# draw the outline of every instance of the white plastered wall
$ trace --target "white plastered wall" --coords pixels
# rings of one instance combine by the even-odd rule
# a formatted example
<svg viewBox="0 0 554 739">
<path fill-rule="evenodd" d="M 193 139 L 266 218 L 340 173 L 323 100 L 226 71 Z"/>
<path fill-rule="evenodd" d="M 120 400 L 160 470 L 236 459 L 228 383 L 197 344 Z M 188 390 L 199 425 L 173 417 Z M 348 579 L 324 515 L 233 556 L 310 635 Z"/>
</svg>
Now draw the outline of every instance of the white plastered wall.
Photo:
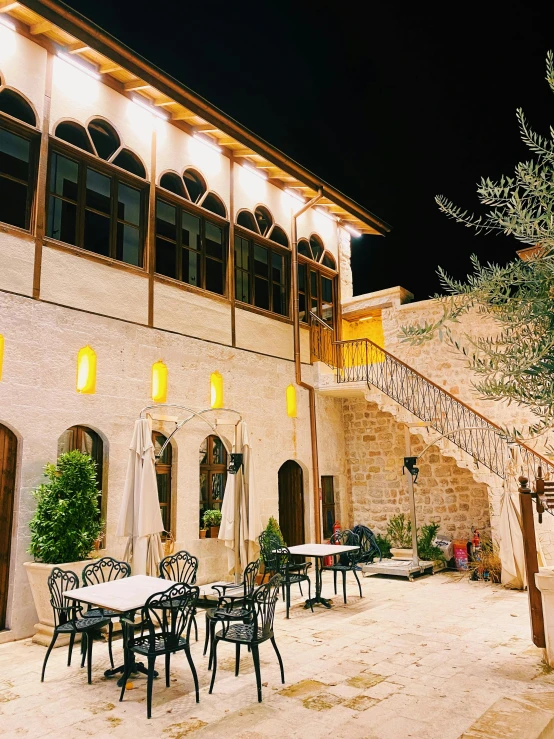
<svg viewBox="0 0 554 739">
<path fill-rule="evenodd" d="M 37 44 L 5 27 L 0 24 L 0 71 L 7 86 L 15 89 L 27 98 L 34 108 L 38 116 L 37 125 L 41 126 L 43 114 L 47 56 L 46 50 Z"/>
</svg>

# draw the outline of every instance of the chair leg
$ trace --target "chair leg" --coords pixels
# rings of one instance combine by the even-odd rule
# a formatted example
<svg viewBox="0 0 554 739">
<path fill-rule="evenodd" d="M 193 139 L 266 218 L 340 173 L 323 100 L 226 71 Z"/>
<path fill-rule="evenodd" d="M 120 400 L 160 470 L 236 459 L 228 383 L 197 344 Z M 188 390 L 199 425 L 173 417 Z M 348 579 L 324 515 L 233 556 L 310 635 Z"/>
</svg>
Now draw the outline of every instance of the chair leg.
<svg viewBox="0 0 554 739">
<path fill-rule="evenodd" d="M 313 603 L 311 597 L 311 582 L 309 578 L 308 577 L 307 583 L 308 581 L 308 597 L 310 604 L 311 611 L 313 614 Z"/>
<path fill-rule="evenodd" d="M 196 615 L 193 615 L 192 620 L 193 626 L 194 624 L 195 636 L 195 641 L 198 641 L 198 628 L 196 619 Z"/>
<path fill-rule="evenodd" d="M 187 643 L 187 645 L 185 648 L 185 653 L 190 667 L 194 682 L 195 688 L 195 694 L 197 704 L 199 701 L 199 685 L 197 673 L 195 667 L 190 650 L 190 648 Z M 214 668 L 214 675 L 215 673 L 215 666 Z"/>
<path fill-rule="evenodd" d="M 235 667 L 235 676 L 239 676 L 240 660 L 240 644 L 236 642 L 236 646 Z"/>
<path fill-rule="evenodd" d="M 345 605 L 347 603 L 346 590 L 346 570 L 342 570 L 343 588 L 343 597 Z"/>
<path fill-rule="evenodd" d="M 111 668 L 114 669 L 114 664 L 112 648 L 113 628 L 113 624 L 110 618 L 108 626 L 108 649 Z"/>
<path fill-rule="evenodd" d="M 209 692 L 211 694 L 214 686 L 217 668 L 217 651 L 218 639 L 214 639 L 212 642 L 211 654 L 212 662 L 212 677 L 210 685 Z"/>
<path fill-rule="evenodd" d="M 289 619 L 290 601 L 290 583 L 287 582 L 286 587 L 286 618 Z"/>
<path fill-rule="evenodd" d="M 75 638 L 75 632 L 72 632 L 70 636 L 69 647 L 68 652 L 68 656 L 67 667 L 71 666 L 71 662 L 72 654 Z"/>
<path fill-rule="evenodd" d="M 301 597 L 303 597 L 302 584 L 300 580 L 298 583 Z"/>
<path fill-rule="evenodd" d="M 87 633 L 82 631 L 81 636 L 81 668 L 83 668 L 85 664 L 86 657 L 87 651 Z"/>
<path fill-rule="evenodd" d="M 119 701 L 122 702 L 126 688 L 126 685 L 130 675 L 130 670 L 126 657 L 125 661 L 125 665 L 123 670 L 123 674 L 122 685 Z"/>
<path fill-rule="evenodd" d="M 205 620 L 205 640 L 204 645 L 203 656 L 205 656 L 206 655 L 209 644 L 210 638 L 210 621 L 206 613 Z"/>
<path fill-rule="evenodd" d="M 148 665 L 147 688 L 147 718 L 150 719 L 151 717 L 152 700 L 153 684 L 154 674 L 155 660 L 155 656 L 148 656 Z"/>
<path fill-rule="evenodd" d="M 361 585 L 356 569 L 353 570 L 353 571 L 358 584 L 360 594 L 360 598 L 362 598 L 363 597 Z"/>
<path fill-rule="evenodd" d="M 214 618 L 210 622 L 210 638 L 211 644 L 209 657 L 208 670 L 212 669 L 213 665 L 213 653 L 215 642 L 215 634 L 216 622 Z"/>
<path fill-rule="evenodd" d="M 261 675 L 260 668 L 259 651 L 258 644 L 252 643 L 252 652 L 255 670 L 257 687 L 258 702 L 262 702 L 262 696 Z"/>
<path fill-rule="evenodd" d="M 276 644 L 275 639 L 276 638 L 272 637 L 271 642 L 277 656 L 279 662 L 281 674 L 281 679 L 283 684 L 285 683 L 284 670 L 283 662 L 279 651 Z"/>
<path fill-rule="evenodd" d="M 44 680 L 46 665 L 49 658 L 51 652 L 58 637 L 58 632 L 54 631 L 53 637 L 51 642 L 47 650 L 43 664 L 41 679 L 42 683 Z"/>
<path fill-rule="evenodd" d="M 92 657 L 93 641 L 94 641 L 92 633 L 88 632 L 87 635 L 87 674 L 88 684 L 92 684 Z"/>
<path fill-rule="evenodd" d="M 170 687 L 170 652 L 167 652 L 165 656 L 165 669 L 166 687 Z"/>
<path fill-rule="evenodd" d="M 337 595 L 337 571 L 335 570 L 333 570 L 334 588 L 334 594 Z"/>
</svg>

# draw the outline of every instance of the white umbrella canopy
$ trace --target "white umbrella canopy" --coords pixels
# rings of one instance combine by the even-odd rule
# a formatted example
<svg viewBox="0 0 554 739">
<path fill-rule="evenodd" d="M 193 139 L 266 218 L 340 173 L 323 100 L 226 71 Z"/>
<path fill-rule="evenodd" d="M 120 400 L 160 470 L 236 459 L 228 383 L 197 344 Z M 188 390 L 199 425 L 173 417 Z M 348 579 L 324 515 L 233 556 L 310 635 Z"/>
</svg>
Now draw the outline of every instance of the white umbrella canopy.
<svg viewBox="0 0 554 739">
<path fill-rule="evenodd" d="M 504 587 L 515 589 L 524 589 L 527 585 L 526 578 L 523 539 L 518 493 L 512 493 L 509 486 L 511 480 L 509 477 L 502 496 L 499 525 L 500 543 L 500 556 L 502 568 L 501 580 Z"/>
<path fill-rule="evenodd" d="M 222 520 L 218 539 L 223 540 L 228 551 L 229 572 L 239 576 L 249 562 L 256 559 L 259 552 L 258 537 L 263 530 L 259 508 L 259 501 L 256 491 L 252 453 L 247 426 L 244 421 L 240 421 L 236 426 L 233 452 L 243 454 L 241 469 L 234 475 L 228 474 L 222 509 Z M 238 541 L 235 540 L 238 528 Z M 240 571 L 235 572 L 237 564 Z M 239 516 L 237 521 L 237 511 Z"/>
<path fill-rule="evenodd" d="M 116 535 L 128 538 L 124 556 L 125 560 L 131 563 L 133 574 L 157 576 L 159 563 L 163 556 L 163 549 L 160 535 L 164 529 L 159 503 L 155 466 L 154 446 L 152 440 L 152 427 L 150 419 L 140 419 L 135 422 L 133 435 L 129 449 L 129 456 L 122 503 Z"/>
</svg>

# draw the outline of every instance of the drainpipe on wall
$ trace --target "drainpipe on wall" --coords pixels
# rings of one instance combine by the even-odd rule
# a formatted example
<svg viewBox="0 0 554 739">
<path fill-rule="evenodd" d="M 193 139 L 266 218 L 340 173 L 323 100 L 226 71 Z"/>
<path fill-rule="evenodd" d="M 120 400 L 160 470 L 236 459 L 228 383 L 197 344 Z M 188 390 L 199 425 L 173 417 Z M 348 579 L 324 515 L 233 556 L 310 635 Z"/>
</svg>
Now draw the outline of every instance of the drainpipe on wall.
<svg viewBox="0 0 554 739">
<path fill-rule="evenodd" d="M 319 189 L 318 194 L 292 215 L 292 278 L 294 349 L 295 375 L 297 385 L 307 390 L 309 395 L 309 404 L 311 439 L 314 508 L 314 522 L 316 538 L 316 542 L 320 544 L 322 536 L 318 453 L 315 396 L 315 391 L 313 386 L 302 381 L 300 343 L 300 330 L 298 284 L 297 218 L 317 203 L 323 197 L 323 190 Z"/>
</svg>

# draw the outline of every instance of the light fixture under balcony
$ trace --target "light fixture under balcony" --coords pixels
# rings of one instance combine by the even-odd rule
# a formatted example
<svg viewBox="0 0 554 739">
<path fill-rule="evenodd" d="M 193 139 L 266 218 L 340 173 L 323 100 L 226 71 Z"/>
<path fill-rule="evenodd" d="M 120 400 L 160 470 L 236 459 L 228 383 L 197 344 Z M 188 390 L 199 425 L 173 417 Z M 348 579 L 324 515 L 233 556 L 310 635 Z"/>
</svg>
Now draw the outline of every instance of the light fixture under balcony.
<svg viewBox="0 0 554 739">
<path fill-rule="evenodd" d="M 133 103 L 140 107 L 149 112 L 153 115 L 163 120 L 169 120 L 169 115 L 160 110 L 156 108 L 145 100 L 135 95 L 131 98 Z"/>
<path fill-rule="evenodd" d="M 77 69 L 86 74 L 94 79 L 98 80 L 102 77 L 90 67 L 84 64 L 77 60 L 72 56 L 60 51 L 58 52 L 58 56 L 61 60 Z"/>
<path fill-rule="evenodd" d="M 267 174 L 253 165 L 249 163 L 242 163 L 242 167 L 248 171 L 259 177 L 260 179 L 267 180 L 268 178 Z"/>
<path fill-rule="evenodd" d="M 334 222 L 337 222 L 337 217 L 327 210 L 323 208 L 319 207 L 316 207 L 315 210 L 318 213 L 324 216 L 330 220 Z"/>
<path fill-rule="evenodd" d="M 211 149 L 219 153 L 222 153 L 222 148 L 214 141 L 202 134 L 197 132 L 193 132 L 193 138 L 206 146 Z"/>
<path fill-rule="evenodd" d="M 345 223 L 341 224 L 343 225 L 344 229 L 348 231 L 354 238 L 362 237 L 362 233 L 353 227 L 349 224 Z"/>
</svg>

